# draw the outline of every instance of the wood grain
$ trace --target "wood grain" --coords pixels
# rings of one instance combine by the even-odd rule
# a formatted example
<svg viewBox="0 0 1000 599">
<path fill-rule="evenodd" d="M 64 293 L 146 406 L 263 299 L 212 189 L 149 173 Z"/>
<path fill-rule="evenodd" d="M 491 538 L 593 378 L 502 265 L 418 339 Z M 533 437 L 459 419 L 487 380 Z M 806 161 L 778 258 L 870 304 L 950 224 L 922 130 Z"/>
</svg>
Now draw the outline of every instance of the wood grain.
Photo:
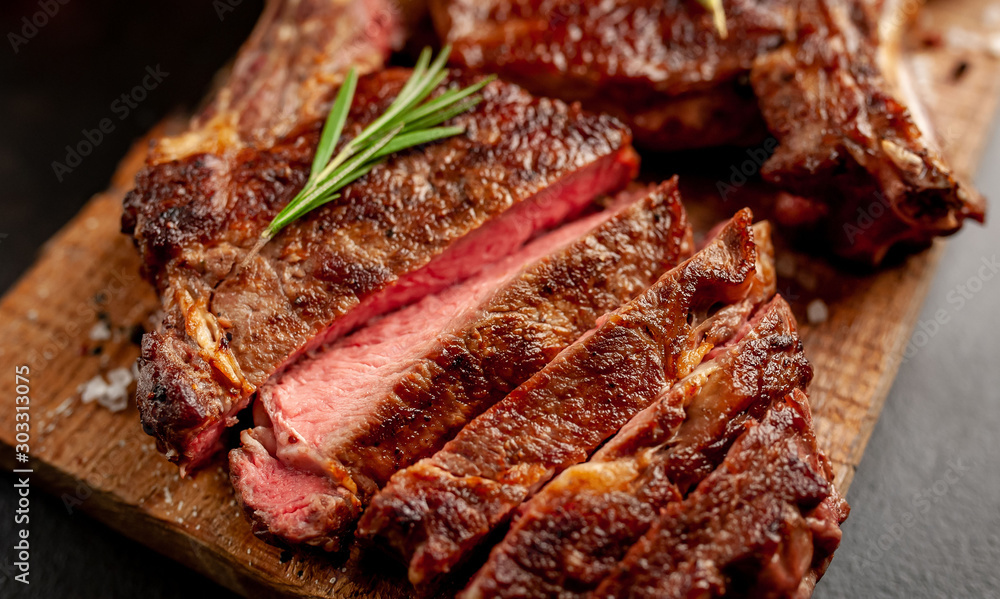
<svg viewBox="0 0 1000 599">
<path fill-rule="evenodd" d="M 117 232 L 122 198 L 143 158 L 143 142 L 124 159 L 109 190 L 97 196 L 45 246 L 37 262 L 0 302 L 0 370 L 9 382 L 0 396 L 0 464 L 14 469 L 13 373 L 17 364 L 31 367 L 31 463 L 34 480 L 62 498 L 69 511 L 82 511 L 246 596 L 395 598 L 409 596 L 400 570 L 378 556 L 362 554 L 356 547 L 340 555 L 305 555 L 282 550 L 254 539 L 235 501 L 222 464 L 201 471 L 192 479 L 180 480 L 176 469 L 157 454 L 152 440 L 141 432 L 134 404 L 119 414 L 81 400 L 78 387 L 96 375 L 133 363 L 139 350 L 130 339 L 132 327 L 146 323 L 158 301 L 138 276 L 138 260 L 129 240 Z M 779 290 L 791 297 L 801 323 L 807 354 L 817 370 L 810 394 L 820 438 L 835 465 L 838 485 L 846 492 L 899 365 L 944 245 L 940 244 L 894 268 L 870 276 L 842 272 L 822 261 L 789 252 L 798 274 L 782 281 Z M 972 173 L 983 150 L 1000 95 L 1000 63 L 982 48 L 918 47 L 907 58 L 949 158 L 963 173 Z M 957 0 L 931 3 L 922 19 L 943 34 L 950 26 L 985 35 L 987 0 Z M 828 303 L 830 319 L 813 327 L 806 322 L 806 305 L 816 297 Z M 112 324 L 113 338 L 98 343 L 89 339 L 89 330 L 102 318 Z M 969 65 L 960 79 L 954 76 L 961 61 Z"/>
</svg>

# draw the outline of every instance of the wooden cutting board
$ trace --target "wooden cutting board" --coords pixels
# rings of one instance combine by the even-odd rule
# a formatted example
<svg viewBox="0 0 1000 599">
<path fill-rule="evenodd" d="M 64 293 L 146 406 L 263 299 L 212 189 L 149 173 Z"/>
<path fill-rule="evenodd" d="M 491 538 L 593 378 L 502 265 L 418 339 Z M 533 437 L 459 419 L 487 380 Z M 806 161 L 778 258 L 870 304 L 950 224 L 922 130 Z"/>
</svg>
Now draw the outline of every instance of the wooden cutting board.
<svg viewBox="0 0 1000 599">
<path fill-rule="evenodd" d="M 6 382 L 0 396 L 0 462 L 7 469 L 26 467 L 15 463 L 15 367 L 27 366 L 31 402 L 30 463 L 32 482 L 60 496 L 70 510 L 80 510 L 244 595 L 261 596 L 393 598 L 409 596 L 401 568 L 355 549 L 336 556 L 287 552 L 255 539 L 234 500 L 225 469 L 220 463 L 185 481 L 156 451 L 152 440 L 141 432 L 134 404 L 116 414 L 95 403 L 83 404 L 78 387 L 93 377 L 119 367 L 131 367 L 139 349 L 130 339 L 133 328 L 144 323 L 158 304 L 151 290 L 138 276 L 139 261 L 128 239 L 118 233 L 121 202 L 143 160 L 144 142 L 124 159 L 108 191 L 93 198 L 65 228 L 46 244 L 37 262 L 0 302 L 0 368 Z M 806 352 L 817 370 L 810 394 L 822 447 L 835 463 L 837 484 L 846 492 L 901 361 L 944 245 L 940 244 L 878 274 L 864 275 L 840 271 L 824 262 L 790 253 L 783 257 L 783 272 L 795 274 L 781 280 L 778 291 L 791 298 L 802 326 Z M 1000 60 L 988 53 L 989 36 L 1000 36 L 1000 10 L 987 0 L 939 0 L 926 9 L 906 60 L 951 162 L 966 175 L 974 171 L 986 143 L 1000 96 Z M 807 304 L 820 297 L 829 308 L 829 319 L 813 326 L 806 319 Z M 100 322 L 110 323 L 111 339 L 92 341 L 90 330 Z"/>
</svg>

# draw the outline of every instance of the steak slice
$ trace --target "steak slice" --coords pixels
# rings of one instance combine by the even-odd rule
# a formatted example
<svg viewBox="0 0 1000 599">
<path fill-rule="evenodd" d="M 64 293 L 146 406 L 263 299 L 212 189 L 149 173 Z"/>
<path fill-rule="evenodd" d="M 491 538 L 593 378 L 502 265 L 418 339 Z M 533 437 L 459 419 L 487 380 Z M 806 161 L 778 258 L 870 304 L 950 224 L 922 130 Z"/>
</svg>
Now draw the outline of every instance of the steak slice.
<svg viewBox="0 0 1000 599">
<path fill-rule="evenodd" d="M 650 527 L 663 507 L 681 497 L 717 467 L 749 418 L 761 417 L 771 403 L 808 384 L 813 371 L 804 357 L 790 308 L 779 296 L 763 307 L 753 319 L 750 331 L 736 343 L 709 358 L 637 416 L 588 461 L 565 470 L 523 506 L 505 539 L 494 547 L 486 564 L 477 572 L 461 596 L 467 599 L 483 597 L 583 597 L 592 592 Z"/>
<path fill-rule="evenodd" d="M 638 196 L 629 191 L 612 209 L 569 224 L 527 245 L 523 250 L 463 283 L 393 313 L 289 369 L 275 382 L 262 387 L 255 409 L 258 428 L 243 433 L 243 446 L 230 453 L 231 476 L 238 496 L 259 533 L 278 536 L 287 542 L 337 549 L 371 497 L 394 472 L 432 454 L 466 424 L 534 374 L 564 348 L 596 324 L 597 318 L 637 295 L 692 251 L 691 233 L 678 195 L 676 178 Z"/>
<path fill-rule="evenodd" d="M 126 199 L 125 230 L 132 233 L 145 262 L 144 271 L 157 287 L 166 313 L 161 328 L 144 336 L 137 397 L 143 424 L 165 453 L 184 468 L 197 466 L 219 449 L 221 433 L 234 422 L 258 387 L 306 351 L 332 341 L 370 319 L 476 274 L 485 266 L 518 250 L 529 239 L 579 213 L 594 197 L 621 189 L 636 174 L 637 162 L 627 129 L 611 117 L 590 115 L 558 101 L 533 98 L 518 87 L 496 81 L 484 88 L 482 104 L 453 120 L 467 130 L 462 135 L 397 154 L 342 191 L 342 196 L 287 227 L 244 268 L 232 272 L 273 217 L 304 184 L 323 121 L 311 122 L 267 148 L 245 148 L 231 155 L 197 154 L 180 160 L 147 166 L 137 177 L 137 186 Z M 350 139 L 385 109 L 410 75 L 407 69 L 391 69 L 360 79 L 343 139 Z M 443 86 L 469 85 L 473 78 L 452 73 Z"/>
<path fill-rule="evenodd" d="M 665 275 L 640 296 L 602 319 L 597 327 L 559 354 L 555 360 L 471 423 L 435 455 L 395 474 L 372 502 L 360 521 L 359 532 L 368 537 L 379 537 L 409 564 L 409 578 L 414 585 L 430 584 L 465 558 L 490 532 L 507 521 L 513 510 L 560 470 L 584 460 L 600 444 L 677 379 L 688 374 L 713 347 L 731 337 L 742 322 L 723 310 L 709 318 L 709 309 L 743 300 L 755 287 L 753 274 L 756 257 L 749 210 L 740 211 L 708 246 Z"/>
<path fill-rule="evenodd" d="M 959 180 L 935 147 L 929 122 L 920 119 L 920 108 L 897 61 L 901 28 L 912 16 L 912 4 L 890 0 L 723 0 L 730 35 L 722 40 L 708 11 L 692 0 L 630 0 L 587 4 L 578 0 L 432 0 L 432 10 L 440 36 L 455 46 L 454 61 L 467 67 L 500 74 L 536 92 L 584 103 L 588 108 L 607 111 L 630 123 L 639 144 L 661 149 L 760 142 L 768 130 L 774 137 L 760 151 L 778 149 L 760 171 L 764 179 L 790 192 L 818 199 L 823 217 L 809 225 L 805 238 L 822 238 L 838 255 L 878 264 L 893 247 L 912 248 L 928 244 L 935 237 L 956 232 L 966 219 L 984 220 L 985 202 L 972 187 Z"/>
<path fill-rule="evenodd" d="M 832 485 L 832 472 L 826 457 L 817 449 L 806 396 L 798 388 L 773 406 L 759 424 L 751 422 L 729 451 L 724 460 L 685 500 L 668 504 L 663 513 L 592 596 L 600 598 L 645 597 L 658 599 L 731 596 L 800 598 L 810 596 L 816 581 L 822 575 L 841 539 L 840 523 L 847 517 L 848 508 Z"/>
</svg>

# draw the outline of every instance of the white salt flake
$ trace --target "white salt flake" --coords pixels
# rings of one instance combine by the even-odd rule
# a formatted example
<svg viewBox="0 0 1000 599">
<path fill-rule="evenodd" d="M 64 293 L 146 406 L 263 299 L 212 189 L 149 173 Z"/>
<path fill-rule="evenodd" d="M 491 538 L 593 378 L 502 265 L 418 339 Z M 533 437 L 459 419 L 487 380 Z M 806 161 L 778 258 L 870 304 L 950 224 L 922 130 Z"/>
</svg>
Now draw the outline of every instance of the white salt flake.
<svg viewBox="0 0 1000 599">
<path fill-rule="evenodd" d="M 73 404 L 74 398 L 72 397 L 68 397 L 56 407 L 54 413 L 56 416 L 60 416 L 66 413 Z"/>
<path fill-rule="evenodd" d="M 990 55 L 994 58 L 1000 58 L 1000 34 L 994 34 L 989 37 L 987 46 L 987 50 Z"/>
<path fill-rule="evenodd" d="M 164 500 L 167 505 L 172 505 L 173 501 L 169 488 L 165 487 L 163 488 Z"/>
<path fill-rule="evenodd" d="M 829 311 L 828 307 L 822 299 L 815 299 L 807 305 L 807 319 L 810 324 L 819 324 L 827 321 L 829 317 Z"/>
<path fill-rule="evenodd" d="M 113 412 L 119 412 L 126 409 L 129 395 L 128 390 L 134 378 L 129 369 L 125 368 L 117 368 L 107 372 L 107 381 L 102 375 L 98 374 L 78 388 L 83 403 L 88 404 L 94 401 Z"/>
<path fill-rule="evenodd" d="M 95 323 L 89 332 L 88 337 L 93 341 L 104 341 L 111 338 L 111 330 L 107 322 L 102 320 Z"/>
<path fill-rule="evenodd" d="M 33 309 L 29 309 L 26 314 L 26 316 L 28 320 L 33 322 L 37 320 L 38 318 L 38 313 L 37 311 Z"/>
<path fill-rule="evenodd" d="M 990 26 L 1000 25 L 1000 4 L 994 3 L 986 7 L 983 12 L 983 21 L 985 25 Z"/>
</svg>

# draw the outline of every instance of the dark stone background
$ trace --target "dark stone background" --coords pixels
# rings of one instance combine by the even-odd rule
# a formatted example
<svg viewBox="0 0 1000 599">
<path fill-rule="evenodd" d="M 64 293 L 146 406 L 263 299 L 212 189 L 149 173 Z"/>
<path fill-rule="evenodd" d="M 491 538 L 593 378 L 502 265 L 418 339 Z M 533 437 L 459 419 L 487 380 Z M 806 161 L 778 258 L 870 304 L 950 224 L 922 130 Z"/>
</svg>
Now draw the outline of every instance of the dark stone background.
<svg viewBox="0 0 1000 599">
<path fill-rule="evenodd" d="M 821 599 L 850 598 L 1000 597 L 1000 439 L 1000 341 L 997 336 L 1000 301 L 1000 276 L 970 287 L 981 289 L 958 301 L 970 278 L 976 278 L 983 259 L 995 259 L 1000 249 L 1000 225 L 985 229 L 972 226 L 951 242 L 920 319 L 926 322 L 943 309 L 949 321 L 926 342 L 919 335 L 914 338 L 914 355 L 903 365 L 848 498 L 854 510 L 844 529 L 845 541 L 815 596 Z M 216 70 L 234 53 L 260 12 L 261 0 L 175 0 L 169 3 L 128 2 L 121 0 L 71 0 L 15 54 L 6 35 L 21 28 L 21 18 L 39 10 L 38 1 L 6 0 L 0 8 L 0 171 L 0 290 L 6 290 L 33 261 L 37 249 L 94 194 L 105 188 L 117 162 L 132 142 L 172 109 L 198 102 Z M 222 599 L 233 595 L 194 573 L 82 515 L 69 516 L 59 499 L 35 492 L 31 509 L 32 583 L 28 588 L 5 577 L 10 572 L 14 495 L 7 473 L 0 480 L 0 597 L 163 598 L 209 595 Z M 104 117 L 112 118 L 116 128 L 79 167 L 58 181 L 50 163 L 65 160 L 65 144 L 75 144 Z M 123 121 L 110 107 L 116 97 L 141 81 L 145 68 L 159 64 L 170 75 Z M 977 181 L 986 194 L 1000 198 L 1000 136 L 995 136 Z M 235 6 L 220 19 L 215 9 L 221 1 Z"/>
</svg>

